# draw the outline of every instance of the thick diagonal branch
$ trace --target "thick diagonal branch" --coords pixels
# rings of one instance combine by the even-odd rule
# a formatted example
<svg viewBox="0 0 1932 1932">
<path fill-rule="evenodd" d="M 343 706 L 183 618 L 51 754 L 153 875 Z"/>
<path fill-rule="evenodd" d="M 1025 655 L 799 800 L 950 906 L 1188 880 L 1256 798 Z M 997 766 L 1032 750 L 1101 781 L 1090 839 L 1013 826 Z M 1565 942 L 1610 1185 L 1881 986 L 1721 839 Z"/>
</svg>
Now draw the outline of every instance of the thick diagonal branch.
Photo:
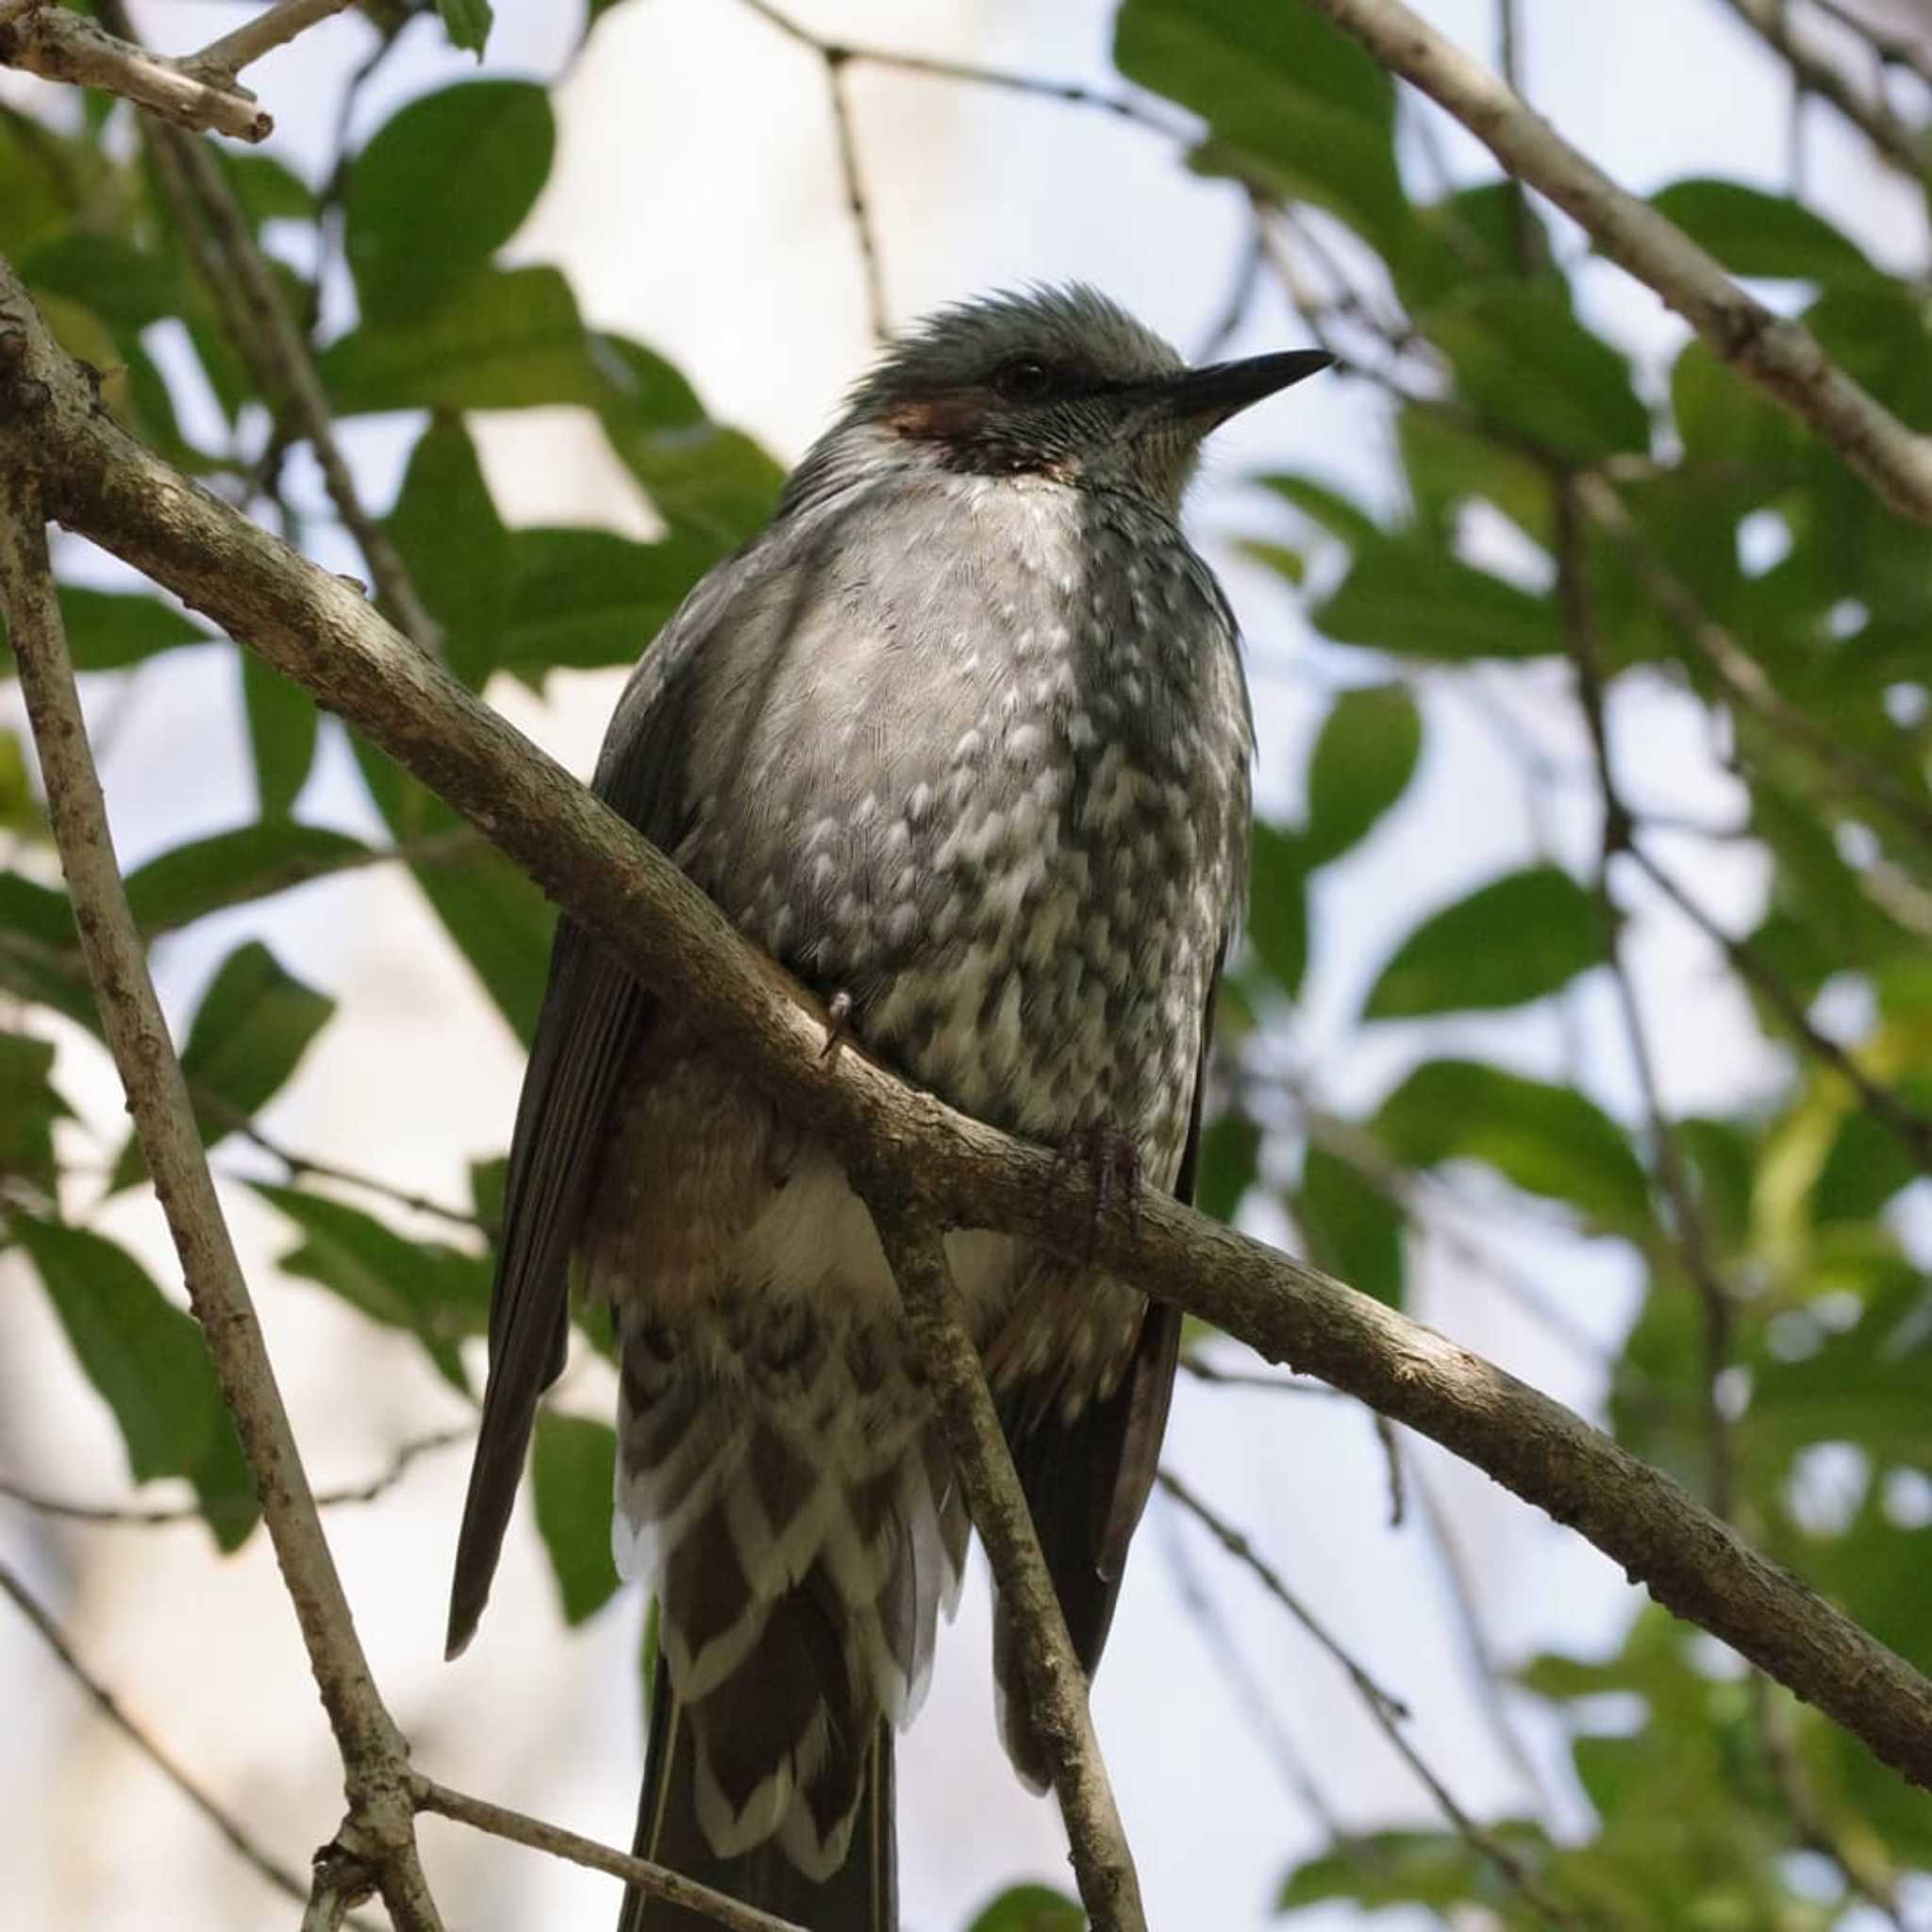
<svg viewBox="0 0 1932 1932">
<path fill-rule="evenodd" d="M 223 1391 L 249 1458 L 264 1517 L 345 1768 L 351 1816 L 396 1925 L 406 1932 L 441 1932 L 441 1921 L 416 1858 L 404 1740 L 384 1706 L 359 1643 L 207 1162 L 182 1072 L 149 975 L 144 953 L 116 862 L 49 566 L 41 480 L 28 470 L 0 468 L 0 593 L 47 793 L 48 808 L 103 1025 Z M 22 341 L 0 317 L 0 371 L 17 355 Z"/>
<path fill-rule="evenodd" d="M 40 477 L 53 513 L 198 608 L 300 684 L 478 826 L 806 1129 L 822 1134 L 853 1171 L 895 1174 L 950 1224 L 1001 1229 L 1170 1301 L 1241 1339 L 1266 1357 L 1314 1374 L 1434 1440 L 1585 1536 L 1670 1609 L 1717 1635 L 1855 1733 L 1905 1775 L 1932 1790 L 1932 1683 L 1693 1502 L 1674 1483 L 1550 1398 L 1396 1311 L 1157 1193 L 1144 1197 L 1135 1231 L 1104 1224 L 1090 1257 L 1084 1222 L 1067 1215 L 1054 1156 L 976 1123 L 901 1081 L 853 1045 L 824 1060 L 824 1008 L 745 940 L 687 878 L 585 788 L 394 631 L 354 591 L 171 469 L 97 408 L 84 375 L 56 346 L 16 277 L 0 264 L 0 474 Z"/>
<path fill-rule="evenodd" d="M 1514 92 L 1399 0 L 1311 0 L 1322 12 L 1360 42 L 1380 63 L 1433 98 L 1496 155 L 1509 175 L 1542 193 L 1579 223 L 1602 251 L 1659 294 L 1727 361 L 1772 394 L 1833 446 L 1896 510 L 1932 524 L 1932 440 L 1902 423 L 1835 364 L 1802 325 L 1779 317 L 1739 289 L 1716 260 L 1649 204 L 1624 191 Z"/>
</svg>

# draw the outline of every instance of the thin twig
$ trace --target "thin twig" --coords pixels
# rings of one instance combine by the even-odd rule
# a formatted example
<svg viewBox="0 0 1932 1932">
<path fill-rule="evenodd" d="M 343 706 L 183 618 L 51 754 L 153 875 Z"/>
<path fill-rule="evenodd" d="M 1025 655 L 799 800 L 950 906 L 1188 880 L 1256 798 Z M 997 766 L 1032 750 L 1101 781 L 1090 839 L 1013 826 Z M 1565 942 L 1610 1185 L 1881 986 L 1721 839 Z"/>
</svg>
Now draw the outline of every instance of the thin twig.
<svg viewBox="0 0 1932 1932">
<path fill-rule="evenodd" d="M 945 1437 L 1007 1613 L 1015 1620 L 1030 1698 L 1027 1715 L 1047 1757 L 1069 1837 L 1079 1891 L 1095 1932 L 1146 1932 L 1136 1870 L 1091 1722 L 1087 1686 L 985 1376 L 979 1354 L 964 1324 L 956 1286 L 931 1211 L 913 1208 L 877 1175 L 855 1175 L 893 1274 Z"/>
<path fill-rule="evenodd" d="M 1621 794 L 1609 739 L 1602 662 L 1589 582 L 1586 514 L 1572 478 L 1558 475 L 1551 479 L 1556 513 L 1558 606 L 1597 774 L 1601 808 L 1598 855 L 1591 890 L 1617 998 L 1628 1054 L 1641 1098 L 1651 1141 L 1654 1188 L 1660 1192 L 1676 1250 L 1702 1306 L 1704 1350 L 1702 1387 L 1709 1498 L 1712 1508 L 1728 1521 L 1733 1515 L 1733 1461 L 1730 1427 L 1721 1394 L 1734 1328 L 1732 1294 L 1716 1269 L 1711 1240 L 1686 1154 L 1665 1108 L 1652 1047 L 1624 944 L 1623 923 L 1609 884 L 1612 864 L 1632 843 L 1632 820 Z"/>
<path fill-rule="evenodd" d="M 1864 135 L 1883 159 L 1905 172 L 1915 183 L 1923 180 L 1924 164 L 1911 131 L 1897 119 L 1881 91 L 1868 98 L 1827 56 L 1807 43 L 1792 26 L 1788 8 L 1778 0 L 1724 0 L 1725 4 L 1790 70 L 1802 92 L 1826 101 Z"/>
<path fill-rule="evenodd" d="M 58 1497 L 15 1480 L 0 1476 L 0 1494 L 41 1514 L 93 1525 L 147 1527 L 202 1521 L 204 1512 L 198 1504 L 158 1505 L 91 1505 Z M 396 1485 L 417 1459 L 428 1454 L 475 1438 L 474 1426 L 442 1430 L 401 1443 L 383 1471 L 358 1483 L 318 1491 L 314 1499 L 319 1509 L 375 1502 Z"/>
<path fill-rule="evenodd" d="M 1905 32 L 1894 32 L 1840 0 L 1811 0 L 1818 9 L 1864 39 L 1883 64 L 1903 68 L 1932 88 L 1932 39 L 1922 39 Z"/>
<path fill-rule="evenodd" d="M 223 1391 L 255 1475 L 258 1498 L 343 1760 L 352 1813 L 398 1932 L 441 1932 L 441 1921 L 416 1857 L 411 1817 L 402 1788 L 408 1747 L 382 1702 L 360 1646 L 207 1163 L 184 1078 L 153 985 L 115 858 L 56 596 L 37 478 L 0 471 L 0 591 L 56 837 L 102 1023 Z M 0 367 L 20 349 L 19 336 L 0 328 Z"/>
<path fill-rule="evenodd" d="M 1257 1373 L 1223 1370 L 1208 1362 L 1197 1353 L 1191 1351 L 1180 1356 L 1179 1367 L 1195 1379 L 1213 1385 L 1265 1391 L 1272 1394 L 1340 1399 L 1340 1392 L 1324 1383 L 1310 1379 Z"/>
<path fill-rule="evenodd" d="M 881 254 L 872 219 L 847 85 L 848 56 L 835 50 L 825 53 L 824 65 L 843 191 L 853 222 L 864 282 L 869 321 L 874 337 L 882 341 L 891 333 L 885 291 Z"/>
<path fill-rule="evenodd" d="M 277 4 L 212 42 L 182 63 L 190 69 L 206 75 L 211 81 L 224 77 L 230 80 L 242 70 L 320 22 L 346 9 L 355 0 L 279 0 Z"/>
<path fill-rule="evenodd" d="M 56 82 L 99 88 L 123 97 L 183 129 L 217 131 L 249 142 L 260 142 L 274 130 L 274 120 L 250 92 L 231 80 L 213 79 L 186 63 L 149 52 L 67 8 L 48 0 L 0 25 L 0 67 L 12 67 Z"/>
<path fill-rule="evenodd" d="M 1552 1924 L 1580 1932 L 1586 1922 L 1550 1892 L 1516 1852 L 1471 1817 L 1410 1741 L 1404 1727 L 1410 1712 L 1393 1697 L 1314 1615 L 1241 1532 L 1210 1507 L 1183 1479 L 1164 1466 L 1158 1476 L 1161 1490 L 1191 1513 L 1344 1672 L 1379 1729 L 1429 1794 L 1452 1828 Z"/>
<path fill-rule="evenodd" d="M 1265 260 L 1261 215 L 1255 212 L 1218 318 L 1209 326 L 1191 358 L 1197 363 L 1208 363 L 1220 357 L 1243 325 L 1257 291 Z"/>
<path fill-rule="evenodd" d="M 124 1708 L 118 1698 L 83 1664 L 53 1615 L 8 1565 L 0 1560 L 0 1592 L 10 1598 L 71 1676 L 102 1713 L 215 1828 L 243 1860 L 275 1889 L 299 1903 L 307 1898 L 309 1887 L 256 1840 L 182 1765 Z"/>
<path fill-rule="evenodd" d="M 1310 0 L 1320 12 L 1363 43 L 1379 62 L 1434 97 L 1496 155 L 1507 173 L 1549 197 L 1580 224 L 1606 254 L 1654 290 L 1727 360 L 1812 427 L 1895 509 L 1921 522 L 1932 523 L 1932 440 L 1906 425 L 1834 363 L 1802 325 L 1779 317 L 1740 290 L 1716 260 L 1649 204 L 1624 190 L 1509 90 L 1400 0 Z"/>
<path fill-rule="evenodd" d="M 409 1790 L 416 1811 L 432 1813 L 618 1878 L 648 1895 L 708 1917 L 727 1932 L 805 1932 L 792 1922 L 741 1902 L 656 1863 L 625 1854 L 561 1827 L 454 1790 L 418 1774 L 410 1775 Z"/>
<path fill-rule="evenodd" d="M 1634 841 L 1627 849 L 1631 859 L 1702 933 L 1721 950 L 1735 971 L 1756 988 L 1790 1032 L 1806 1049 L 1842 1077 L 1879 1122 L 1896 1139 L 1922 1173 L 1932 1173 L 1932 1119 L 1915 1110 L 1858 1064 L 1857 1058 L 1812 1024 L 1801 1000 L 1752 945 L 1726 933 L 1694 898 L 1641 844 Z"/>
<path fill-rule="evenodd" d="M 1143 1197 L 1137 1227 L 1071 1228 L 1053 1154 L 996 1131 L 907 1086 L 856 1043 L 824 1060 L 825 1008 L 743 938 L 671 861 L 333 576 L 183 477 L 96 406 L 86 375 L 58 348 L 17 275 L 0 262 L 0 478 L 31 480 L 61 521 L 176 594 L 296 681 L 487 834 L 642 983 L 679 1007 L 730 1061 L 852 1170 L 878 1166 L 941 1210 L 946 1225 L 1002 1231 L 1173 1303 L 1278 1361 L 1316 1374 L 1426 1435 L 1585 1536 L 1673 1612 L 1707 1629 L 1824 1710 L 1906 1776 L 1932 1789 L 1932 1681 L 1686 1496 L 1675 1484 L 1559 1404 L 1467 1349 L 1281 1253 L 1155 1192 Z"/>
</svg>

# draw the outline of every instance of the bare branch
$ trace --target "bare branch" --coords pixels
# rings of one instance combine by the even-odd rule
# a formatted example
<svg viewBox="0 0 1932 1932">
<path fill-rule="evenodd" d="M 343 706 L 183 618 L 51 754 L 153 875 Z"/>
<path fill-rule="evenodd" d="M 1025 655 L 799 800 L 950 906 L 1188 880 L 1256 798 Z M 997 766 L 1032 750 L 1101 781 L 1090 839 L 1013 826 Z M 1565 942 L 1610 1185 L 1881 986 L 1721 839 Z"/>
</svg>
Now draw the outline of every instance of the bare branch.
<svg viewBox="0 0 1932 1932">
<path fill-rule="evenodd" d="M 1812 0 L 1820 10 L 1864 39 L 1882 64 L 1902 67 L 1928 86 L 1932 86 L 1932 38 L 1916 36 L 1907 32 L 1892 32 L 1843 0 Z"/>
<path fill-rule="evenodd" d="M 1710 256 L 1645 202 L 1623 190 L 1500 81 L 1398 0 L 1311 0 L 1320 11 L 1362 42 L 1381 63 L 1433 97 L 1495 154 L 1507 172 L 1547 196 L 1581 225 L 1601 248 L 1688 320 L 1717 352 L 1811 426 L 1901 514 L 1932 523 L 1932 440 L 1908 428 L 1831 361 L 1807 331 L 1748 296 Z"/>
<path fill-rule="evenodd" d="M 223 80 L 198 70 L 193 64 L 152 54 L 53 0 L 43 0 L 0 25 L 0 66 L 10 66 L 52 81 L 101 88 L 123 97 L 184 129 L 217 131 L 249 142 L 261 142 L 274 129 L 273 118 L 231 75 Z"/>
<path fill-rule="evenodd" d="M 1266 1358 L 1317 1374 L 1441 1443 L 1587 1537 L 1669 1609 L 1712 1632 L 1832 1716 L 1906 1776 L 1932 1788 L 1932 1683 L 1690 1500 L 1675 1484 L 1550 1398 L 1394 1310 L 1159 1194 L 1145 1196 L 1135 1229 L 1102 1222 L 1091 1257 L 1052 1153 L 996 1132 L 906 1085 L 854 1043 L 824 1060 L 825 1009 L 742 938 L 709 900 L 624 821 L 396 632 L 341 582 L 180 475 L 94 407 L 85 376 L 57 347 L 16 276 L 0 266 L 0 476 L 37 478 L 58 518 L 180 596 L 297 681 L 481 828 L 647 985 L 677 1002 L 724 1055 L 854 1171 L 892 1172 L 950 1224 L 1004 1230 L 1178 1305 L 1242 1340 Z"/>
<path fill-rule="evenodd" d="M 891 332 L 880 251 L 870 210 L 847 84 L 847 57 L 836 50 L 825 55 L 826 80 L 844 192 L 854 225 L 865 287 L 868 317 L 874 336 L 883 341 Z"/>
<path fill-rule="evenodd" d="M 232 79 L 241 70 L 293 39 L 311 26 L 345 9 L 354 0 L 279 0 L 277 4 L 212 42 L 182 63 L 191 70 L 206 75 L 210 80 Z"/>
<path fill-rule="evenodd" d="M 10 1567 L 0 1561 L 0 1592 L 10 1598 L 69 1674 L 107 1719 L 175 1786 L 250 1866 L 281 1893 L 300 1903 L 308 1896 L 308 1887 L 261 1845 L 124 1708 L 116 1696 L 84 1666 L 54 1617 Z"/>
<path fill-rule="evenodd" d="M 1019 1482 L 975 1345 L 968 1330 L 930 1204 L 916 1204 L 899 1180 L 861 1173 L 858 1180 L 892 1271 L 952 1456 L 1006 1608 L 1016 1617 L 1030 1698 L 1029 1717 L 1046 1753 L 1070 1839 L 1080 1894 L 1095 1932 L 1145 1932 L 1146 1921 L 1134 1865 L 1091 1722 L 1086 1676 L 1075 1655 L 1027 1501 Z"/>
<path fill-rule="evenodd" d="M 708 1916 L 727 1932 L 804 1932 L 793 1923 L 742 1903 L 656 1863 L 623 1853 L 558 1826 L 450 1789 L 418 1774 L 408 1780 L 414 1808 L 440 1815 L 482 1831 L 611 1875 L 647 1894 Z"/>
<path fill-rule="evenodd" d="M 441 1932 L 440 1919 L 416 1858 L 411 1816 L 402 1789 L 408 1751 L 375 1686 L 321 1524 L 249 1294 L 218 1204 L 187 1089 L 154 989 L 116 862 L 49 567 L 40 481 L 28 469 L 0 474 L 0 590 L 58 843 L 101 1018 L 220 1383 L 251 1464 L 263 1514 L 344 1761 L 352 1810 L 398 1932 Z M 10 313 L 0 318 L 0 370 L 16 375 L 24 340 Z"/>
<path fill-rule="evenodd" d="M 1291 1591 L 1276 1570 L 1260 1556 L 1246 1536 L 1210 1507 L 1180 1477 L 1163 1466 L 1158 1478 L 1163 1491 L 1203 1524 L 1227 1553 L 1240 1562 L 1345 1673 L 1379 1729 L 1429 1794 L 1453 1829 L 1540 1912 L 1547 1924 L 1582 1932 L 1583 1921 L 1566 1905 L 1552 1895 L 1517 1853 L 1473 1819 L 1410 1741 L 1403 1726 L 1409 1715 L 1406 1707 L 1384 1689 Z"/>
</svg>

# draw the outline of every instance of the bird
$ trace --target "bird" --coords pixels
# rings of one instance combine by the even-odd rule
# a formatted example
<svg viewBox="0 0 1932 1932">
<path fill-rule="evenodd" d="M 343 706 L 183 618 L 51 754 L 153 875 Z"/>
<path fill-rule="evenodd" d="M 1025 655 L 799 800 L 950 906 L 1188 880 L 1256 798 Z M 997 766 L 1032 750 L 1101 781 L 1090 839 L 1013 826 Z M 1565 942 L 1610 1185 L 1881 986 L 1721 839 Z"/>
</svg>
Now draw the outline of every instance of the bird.
<svg viewBox="0 0 1932 1932">
<path fill-rule="evenodd" d="M 820 993 L 865 1049 L 958 1108 L 1089 1166 L 1094 1183 L 1193 1193 L 1216 987 L 1245 900 L 1254 734 L 1235 618 L 1222 586 L 1182 532 L 1179 509 L 1206 436 L 1235 413 L 1329 365 L 1325 353 L 1294 350 L 1191 368 L 1163 339 L 1086 284 L 1002 291 L 940 309 L 892 340 L 789 478 L 768 527 L 706 575 L 642 655 L 615 708 L 592 789 L 713 898 L 741 931 Z M 970 1531 L 966 1506 L 870 1216 L 830 1150 L 753 1087 L 685 1016 L 567 916 L 560 919 L 512 1137 L 489 1324 L 489 1375 L 455 1563 L 448 1654 L 473 1637 L 497 1561 L 541 1393 L 563 1365 L 573 1289 L 610 1309 L 620 1371 L 613 1539 L 619 1568 L 655 1590 L 658 1625 L 636 1853 L 817 1932 L 890 1932 L 897 1925 L 893 1744 L 925 1688 L 940 1615 L 957 1604 Z M 1177 1360 L 1180 1315 L 1110 1275 L 971 1229 L 944 1242 L 1077 1655 L 1091 1674 L 1111 1623 L 1127 1547 L 1153 1483 Z M 1028 1785 L 1047 1784 L 1009 1612 L 995 1605 L 994 1674 L 1008 1754 Z M 709 1920 L 630 1889 L 619 1932 L 693 1932 Z"/>
</svg>

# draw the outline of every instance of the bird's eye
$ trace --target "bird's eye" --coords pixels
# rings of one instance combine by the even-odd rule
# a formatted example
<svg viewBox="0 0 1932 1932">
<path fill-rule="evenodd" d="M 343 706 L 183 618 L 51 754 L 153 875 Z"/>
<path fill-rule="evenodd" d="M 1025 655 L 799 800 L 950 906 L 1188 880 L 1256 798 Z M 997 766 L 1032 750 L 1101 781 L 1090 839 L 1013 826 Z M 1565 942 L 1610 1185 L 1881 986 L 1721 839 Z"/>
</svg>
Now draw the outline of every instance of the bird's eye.
<svg viewBox="0 0 1932 1932">
<path fill-rule="evenodd" d="M 1004 364 L 995 375 L 994 387 L 1005 399 L 1018 403 L 1032 403 L 1043 399 L 1053 388 L 1053 373 L 1045 363 L 1035 358 L 1016 358 Z"/>
</svg>

